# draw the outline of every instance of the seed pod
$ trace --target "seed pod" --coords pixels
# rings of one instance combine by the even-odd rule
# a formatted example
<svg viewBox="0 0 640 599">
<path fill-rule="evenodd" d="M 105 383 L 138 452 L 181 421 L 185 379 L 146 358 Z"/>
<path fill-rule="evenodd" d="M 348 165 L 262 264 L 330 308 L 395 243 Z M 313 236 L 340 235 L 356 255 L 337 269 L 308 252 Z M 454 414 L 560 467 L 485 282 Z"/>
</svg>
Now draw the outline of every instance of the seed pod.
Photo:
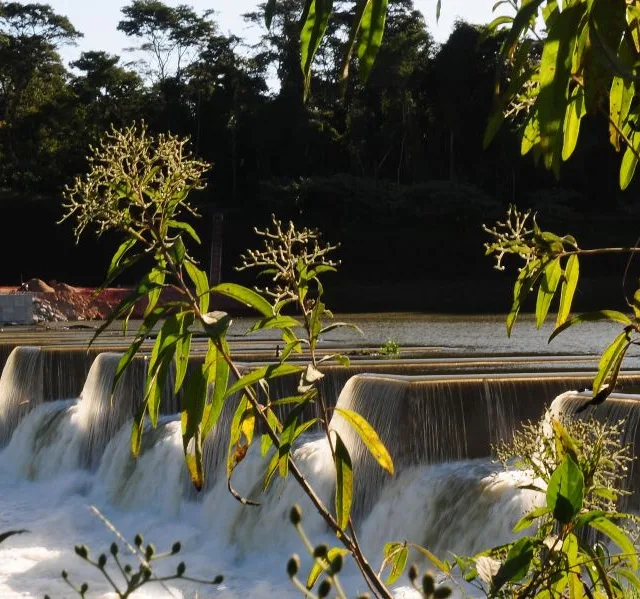
<svg viewBox="0 0 640 599">
<path fill-rule="evenodd" d="M 408 574 L 409 580 L 413 583 L 416 579 L 418 575 L 418 570 L 416 565 L 412 564 L 409 569 Z"/>
<path fill-rule="evenodd" d="M 438 587 L 440 588 L 436 589 L 433 595 L 435 599 L 447 599 L 452 594 L 452 590 L 450 588 L 446 587 Z"/>
<path fill-rule="evenodd" d="M 154 548 L 153 544 L 150 544 L 146 547 L 145 552 L 145 556 L 147 560 L 151 560 L 155 552 L 155 548 Z"/>
<path fill-rule="evenodd" d="M 137 547 L 140 547 L 143 543 L 143 539 L 142 535 L 138 534 L 136 534 L 136 535 L 134 538 L 134 542 Z"/>
<path fill-rule="evenodd" d="M 332 574 L 336 574 L 340 572 L 342 570 L 343 566 L 343 558 L 342 554 L 337 553 L 333 559 L 330 564 L 330 569 L 331 567 Z"/>
<path fill-rule="evenodd" d="M 66 570 L 62 570 L 61 575 L 64 580 L 67 580 L 68 578 L 68 572 Z"/>
<path fill-rule="evenodd" d="M 175 542 L 172 547 L 171 552 L 172 555 L 175 554 L 179 553 L 181 550 L 181 543 L 179 542 Z"/>
<path fill-rule="evenodd" d="M 114 556 L 116 556 L 118 554 L 119 550 L 118 546 L 115 542 L 111 544 L 110 549 L 110 553 Z"/>
<path fill-rule="evenodd" d="M 218 575 L 213 579 L 212 584 L 213 584 L 217 585 L 222 583 L 224 579 L 225 578 L 221 575 Z"/>
<path fill-rule="evenodd" d="M 422 581 L 423 585 L 423 591 L 425 595 L 430 596 L 434 593 L 435 587 L 435 582 L 433 576 L 429 574 L 425 574 Z"/>
<path fill-rule="evenodd" d="M 296 504 L 291 508 L 290 515 L 290 520 L 293 525 L 296 526 L 300 523 L 302 516 L 302 512 L 300 507 Z"/>
<path fill-rule="evenodd" d="M 89 586 L 86 582 L 82 584 L 80 588 L 80 592 L 83 594 L 87 592 L 89 588 Z"/>
<path fill-rule="evenodd" d="M 315 547 L 313 554 L 314 558 L 326 558 L 328 551 L 328 549 L 326 545 L 322 544 Z"/>
<path fill-rule="evenodd" d="M 300 559 L 298 555 L 294 554 L 289 560 L 287 564 L 287 573 L 291 579 L 296 575 L 299 569 L 300 563 Z"/>
<path fill-rule="evenodd" d="M 186 566 L 184 562 L 180 562 L 178 565 L 177 570 L 176 572 L 178 577 L 179 577 L 183 576 L 186 570 Z"/>
<path fill-rule="evenodd" d="M 318 597 L 322 599 L 328 596 L 331 590 L 331 585 L 332 587 L 330 580 L 326 579 L 324 579 L 321 583 L 318 588 Z"/>
<path fill-rule="evenodd" d="M 98 559 L 98 565 L 100 568 L 104 568 L 104 565 L 105 567 L 107 561 L 107 557 L 105 554 L 101 554 Z"/>
<path fill-rule="evenodd" d="M 75 548 L 75 553 L 80 557 L 84 559 L 88 559 L 88 548 L 84 545 L 76 545 Z"/>
</svg>

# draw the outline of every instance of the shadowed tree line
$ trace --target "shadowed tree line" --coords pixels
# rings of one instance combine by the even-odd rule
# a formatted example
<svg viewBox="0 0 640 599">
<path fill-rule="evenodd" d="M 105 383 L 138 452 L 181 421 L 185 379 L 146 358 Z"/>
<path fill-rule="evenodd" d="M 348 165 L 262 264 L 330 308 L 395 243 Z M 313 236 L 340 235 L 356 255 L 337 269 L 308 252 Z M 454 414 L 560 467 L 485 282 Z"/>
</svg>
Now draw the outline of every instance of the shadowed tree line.
<svg viewBox="0 0 640 599">
<path fill-rule="evenodd" d="M 486 151 L 482 146 L 483 134 L 492 106 L 494 81 L 502 39 L 480 26 L 459 22 L 446 43 L 436 44 L 411 0 L 391 0 L 383 43 L 366 84 L 358 78 L 358 61 L 352 62 L 346 90 L 339 83 L 343 48 L 353 17 L 353 3 L 339 1 L 315 60 L 309 98 L 303 102 L 304 81 L 299 56 L 300 0 L 277 1 L 269 31 L 264 26 L 264 5 L 244 17 L 264 32 L 257 44 L 249 46 L 240 36 L 221 34 L 212 11 L 200 13 L 185 5 L 170 7 L 157 0 L 134 0 L 123 9 L 118 29 L 130 37 L 137 54 L 118 57 L 99 50 L 87 51 L 67 67 L 58 52 L 82 36 L 65 16 L 42 4 L 0 3 L 0 185 L 6 247 L 26 248 L 22 259 L 4 262 L 0 271 L 3 284 L 34 276 L 94 284 L 100 281 L 111 241 L 100 240 L 75 250 L 70 232 L 53 224 L 60 217 L 60 189 L 86 168 L 86 152 L 104 130 L 144 119 L 151 132 L 167 131 L 190 136 L 195 154 L 212 164 L 207 189 L 197 200 L 204 217 L 199 227 L 204 239 L 202 259 L 207 264 L 211 213 L 224 213 L 224 273 L 228 275 L 254 224 L 263 224 L 271 213 L 321 228 L 329 239 L 341 241 L 343 263 L 336 297 L 346 308 L 448 308 L 460 293 L 459 279 L 476 276 L 494 282 L 488 262 L 483 257 L 481 224 L 499 218 L 510 201 L 540 209 L 543 222 L 569 228 L 587 242 L 606 237 L 608 223 L 630 222 L 629 193 L 616 190 L 616 162 L 597 123 L 584 123 L 585 142 L 569 163 L 563 165 L 562 182 L 520 155 L 514 127 L 504 127 Z M 392 284 L 412 290 L 407 305 L 394 305 L 384 293 L 374 301 L 375 287 Z M 478 300 L 469 309 L 499 309 L 503 305 Z M 607 213 L 602 215 L 602 197 L 607 197 Z M 606 271 L 610 264 L 600 264 L 594 272 Z M 637 233 L 629 227 L 629 244 Z"/>
</svg>

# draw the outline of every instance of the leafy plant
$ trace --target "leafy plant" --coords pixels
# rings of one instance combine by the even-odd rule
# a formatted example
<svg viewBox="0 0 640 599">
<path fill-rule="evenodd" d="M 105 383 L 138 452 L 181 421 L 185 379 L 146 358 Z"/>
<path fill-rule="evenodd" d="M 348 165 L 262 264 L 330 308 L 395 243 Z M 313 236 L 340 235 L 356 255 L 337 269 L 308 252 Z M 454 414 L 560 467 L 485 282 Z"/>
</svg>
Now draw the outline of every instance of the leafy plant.
<svg viewBox="0 0 640 599">
<path fill-rule="evenodd" d="M 499 453 L 503 460 L 515 452 L 533 479 L 530 486 L 544 493 L 545 503 L 523 516 L 513 529 L 515 533 L 534 530 L 512 542 L 483 552 L 471 558 L 456 561 L 465 579 L 484 591 L 488 597 L 531 598 L 560 597 L 606 597 L 610 599 L 628 597 L 628 589 L 640 590 L 640 581 L 637 577 L 638 554 L 628 526 L 635 523 L 635 516 L 617 512 L 615 506 L 620 494 L 618 484 L 630 459 L 628 446 L 620 449 L 620 425 L 610 427 L 593 420 L 586 423 L 568 422 L 566 428 L 559 420 L 548 418 L 538 425 L 525 427 L 524 432 L 516 435 L 514 442 L 503 446 Z M 609 550 L 607 545 L 591 542 L 595 534 L 618 548 Z M 531 450 L 534 438 L 540 443 L 532 454 L 523 454 L 527 449 Z"/>
<path fill-rule="evenodd" d="M 206 273 L 201 270 L 186 245 L 200 242 L 195 230 L 180 217 L 183 213 L 197 214 L 187 199 L 190 192 L 204 186 L 203 175 L 209 166 L 193 158 L 186 149 L 186 142 L 170 135 L 150 136 L 144 126 L 108 133 L 90 157 L 90 171 L 66 190 L 66 218 L 75 217 L 77 236 L 89 225 L 97 226 L 98 233 L 115 229 L 126 237 L 112 258 L 105 285 L 136 263 L 151 260 L 149 269 L 129 296 L 122 301 L 95 334 L 94 340 L 120 317 L 126 321 L 136 303 L 146 301 L 143 321 L 117 368 L 114 387 L 154 327 L 160 327 L 149 360 L 144 397 L 134 421 L 131 439 L 132 454 L 139 454 L 146 415 L 154 427 L 158 421 L 161 398 L 170 368 L 175 368 L 173 392 L 182 396 L 181 418 L 185 461 L 195 488 L 201 489 L 205 480 L 201 444 L 217 424 L 225 402 L 235 402 L 226 465 L 229 492 L 244 504 L 255 505 L 257 501 L 240 496 L 232 486 L 233 473 L 260 432 L 262 456 L 269 456 L 262 486 L 267 489 L 277 472 L 281 477 L 292 475 L 361 572 L 375 596 L 392 597 L 389 590 L 366 559 L 358 543 L 351 519 L 353 472 L 351 458 L 342 438 L 330 425 L 331 411 L 318 389 L 322 363 L 333 359 L 347 365 L 348 359 L 340 354 L 318 356 L 319 337 L 335 328 L 351 326 L 342 322 L 323 323 L 333 316 L 324 304 L 321 277 L 338 266 L 329 256 L 336 246 L 320 244 L 318 231 L 285 226 L 274 217 L 270 228 L 255 231 L 264 241 L 263 249 L 249 251 L 243 258 L 241 269 L 254 268 L 271 281 L 261 293 L 230 282 L 210 287 Z M 243 374 L 234 362 L 225 336 L 231 320 L 227 313 L 209 310 L 211 296 L 224 295 L 256 310 L 261 317 L 248 333 L 269 329 L 279 331 L 284 345 L 278 361 Z M 325 505 L 295 463 L 291 449 L 301 435 L 315 425 L 324 431 L 337 473 L 334 510 Z M 332 411 L 339 414 L 356 432 L 382 468 L 393 475 L 392 458 L 369 423 L 354 411 L 336 408 Z M 187 369 L 195 326 L 201 327 L 207 339 L 207 353 L 203 365 L 188 373 Z M 299 375 L 297 394 L 286 398 L 271 398 L 269 383 L 277 377 Z M 161 291 L 171 287 L 178 299 L 162 303 Z M 315 403 L 318 417 L 304 420 L 305 408 Z M 287 362 L 293 353 L 308 360 L 305 366 Z M 281 422 L 274 409 L 284 405 L 289 411 Z M 284 313 L 296 309 L 299 317 Z"/>
<path fill-rule="evenodd" d="M 589 249 L 581 249 L 573 235 L 560 236 L 550 232 L 541 230 L 530 211 L 520 213 L 515 206 L 510 206 L 505 221 L 484 229 L 494 239 L 485 244 L 486 254 L 496 257 L 496 268 L 504 270 L 503 259 L 509 254 L 524 262 L 514 285 L 512 306 L 507 317 L 507 334 L 511 335 L 513 327 L 528 296 L 537 288 L 535 311 L 536 326 L 540 328 L 548 317 L 554 298 L 559 297 L 554 332 L 549 336 L 549 341 L 570 327 L 587 322 L 605 321 L 622 324 L 622 330 L 603 352 L 593 384 L 593 404 L 601 403 L 613 391 L 625 356 L 629 348 L 637 342 L 640 331 L 640 285 L 628 303 L 633 312 L 631 317 L 619 311 L 606 309 L 580 314 L 569 318 L 575 293 L 578 286 L 580 272 L 579 257 L 600 254 L 634 254 L 640 252 L 640 247 L 616 247 Z"/>
<path fill-rule="evenodd" d="M 383 356 L 389 358 L 395 358 L 399 357 L 400 353 L 400 345 L 396 340 L 388 339 L 380 348 L 379 353 Z"/>
</svg>

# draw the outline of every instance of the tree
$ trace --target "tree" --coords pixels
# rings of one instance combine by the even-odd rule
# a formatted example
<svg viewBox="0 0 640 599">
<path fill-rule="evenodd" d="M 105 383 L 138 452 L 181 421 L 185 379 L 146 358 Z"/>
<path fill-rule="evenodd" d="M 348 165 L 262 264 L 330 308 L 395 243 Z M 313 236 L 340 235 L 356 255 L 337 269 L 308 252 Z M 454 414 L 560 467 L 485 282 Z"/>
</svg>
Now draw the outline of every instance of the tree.
<svg viewBox="0 0 640 599">
<path fill-rule="evenodd" d="M 124 17 L 119 23 L 117 28 L 129 36 L 139 38 L 143 41 L 138 49 L 152 55 L 153 64 L 146 63 L 147 73 L 156 82 L 162 83 L 171 77 L 181 81 L 185 69 L 189 66 L 215 30 L 215 25 L 209 18 L 213 11 L 206 11 L 200 16 L 188 5 L 180 5 L 174 8 L 169 6 L 158 0 L 134 0 L 122 9 Z"/>
<path fill-rule="evenodd" d="M 25 138 L 27 131 L 33 136 L 38 129 L 34 122 L 38 114 L 48 105 L 47 112 L 65 93 L 65 72 L 56 49 L 61 45 L 74 42 L 81 35 L 66 18 L 57 14 L 48 5 L 38 4 L 0 3 L 0 144 L 2 148 L 3 179 L 6 183 L 17 176 L 25 186 L 29 184 L 23 175 L 16 175 L 16 170 L 26 174 L 25 163 L 35 159 L 32 145 L 33 139 Z M 21 148 L 19 141 L 27 143 L 31 149 Z M 48 135 L 50 142 L 57 143 Z M 48 149 L 55 152 L 55 146 Z"/>
<path fill-rule="evenodd" d="M 70 85 L 84 109 L 86 122 L 85 129 L 88 133 L 89 140 L 93 138 L 111 125 L 122 126 L 136 119 L 141 109 L 143 88 L 142 80 L 136 73 L 119 66 L 120 58 L 102 51 L 91 51 L 82 53 L 79 59 L 69 65 L 82 73 L 71 80 Z"/>
</svg>

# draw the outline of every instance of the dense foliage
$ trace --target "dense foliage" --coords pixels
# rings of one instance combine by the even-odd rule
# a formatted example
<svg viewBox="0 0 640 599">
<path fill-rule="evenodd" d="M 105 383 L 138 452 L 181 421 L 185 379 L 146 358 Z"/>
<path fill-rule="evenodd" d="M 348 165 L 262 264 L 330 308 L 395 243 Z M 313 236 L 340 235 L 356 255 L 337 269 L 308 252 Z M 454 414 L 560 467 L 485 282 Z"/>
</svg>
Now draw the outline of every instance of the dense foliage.
<svg viewBox="0 0 640 599">
<path fill-rule="evenodd" d="M 78 40 L 79 32 L 52 8 L 0 2 L 0 202 L 15 221 L 28 222 L 32 238 L 62 250 L 2 264 L 2 278 L 8 282 L 35 276 L 98 284 L 100 268 L 89 268 L 86 258 L 108 265 L 108 242 L 82 241 L 87 251 L 76 253 L 73 262 L 61 258 L 74 250 L 52 224 L 60 218 L 59 190 L 85 168 L 88 149 L 103 131 L 144 120 L 151 132 L 190 136 L 193 150 L 213 167 L 204 175 L 209 185 L 193 199 L 208 220 L 212 213 L 224 213 L 226 255 L 234 256 L 251 242 L 245 211 L 251 207 L 257 223 L 265 223 L 272 212 L 322 227 L 328 236 L 342 240 L 346 266 L 342 274 L 340 303 L 359 308 L 360 289 L 370 278 L 367 257 L 383 238 L 389 251 L 381 253 L 378 265 L 390 280 L 418 285 L 405 298 L 424 297 L 426 306 L 436 308 L 440 297 L 429 297 L 429 278 L 473 277 L 483 263 L 476 249 L 482 238 L 480 224 L 499 215 L 516 196 L 520 204 L 540 208 L 552 203 L 561 223 L 580 214 L 586 234 L 596 235 L 592 223 L 601 194 L 611 197 L 611 226 L 625 221 L 629 209 L 623 197 L 591 168 L 596 163 L 613 174 L 618 165 L 602 166 L 606 139 L 583 122 L 582 135 L 589 138 L 577 158 L 566 165 L 561 183 L 518 155 L 518 138 L 508 125 L 502 128 L 486 152 L 482 148 L 485 125 L 492 109 L 495 72 L 505 34 L 485 35 L 482 27 L 459 22 L 447 43 L 437 45 L 411 0 L 394 0 L 387 5 L 384 36 L 365 83 L 356 48 L 349 63 L 350 78 L 341 85 L 347 39 L 356 18 L 352 3 L 336 1 L 307 77 L 308 93 L 304 103 L 305 75 L 300 67 L 301 0 L 271 1 L 270 28 L 264 26 L 264 4 L 246 18 L 264 33 L 255 48 L 237 36 L 221 33 L 212 14 L 140 0 L 127 4 L 119 26 L 144 59 L 138 63 L 97 50 L 86 51 L 69 66 L 62 62 L 59 49 Z M 24 244 L 22 227 L 7 231 L 6 244 Z M 210 227 L 202 227 L 203 248 L 197 257 L 207 259 Z M 457 293 L 451 292 L 446 305 L 464 309 Z M 443 251 L 452 234 L 458 235 L 456 252 Z M 420 267 L 396 261 L 397 255 L 414 256 Z M 504 309 L 505 303 L 493 298 L 493 306 L 470 306 L 474 309 Z M 377 294 L 375 309 L 395 300 Z M 478 303 L 501 295 L 477 293 Z M 223 261 L 228 277 L 232 261 Z"/>
</svg>

